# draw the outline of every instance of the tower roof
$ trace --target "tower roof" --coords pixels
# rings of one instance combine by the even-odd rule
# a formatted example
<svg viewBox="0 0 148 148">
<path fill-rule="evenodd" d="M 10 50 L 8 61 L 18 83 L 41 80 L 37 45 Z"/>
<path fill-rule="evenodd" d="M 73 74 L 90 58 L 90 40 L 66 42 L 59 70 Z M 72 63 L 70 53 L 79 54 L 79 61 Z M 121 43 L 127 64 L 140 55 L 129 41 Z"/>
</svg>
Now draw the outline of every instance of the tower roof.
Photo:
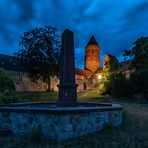
<svg viewBox="0 0 148 148">
<path fill-rule="evenodd" d="M 93 35 L 92 35 L 88 43 L 86 44 L 89 45 L 98 45 L 97 41 L 96 40 Z"/>
</svg>

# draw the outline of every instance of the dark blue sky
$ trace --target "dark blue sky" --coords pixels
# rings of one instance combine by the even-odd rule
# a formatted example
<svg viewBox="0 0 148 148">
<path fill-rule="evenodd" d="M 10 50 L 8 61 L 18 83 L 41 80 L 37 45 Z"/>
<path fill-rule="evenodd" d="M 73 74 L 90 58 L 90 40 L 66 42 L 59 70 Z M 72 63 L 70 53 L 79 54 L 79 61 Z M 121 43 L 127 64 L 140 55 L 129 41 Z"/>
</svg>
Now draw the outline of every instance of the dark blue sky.
<svg viewBox="0 0 148 148">
<path fill-rule="evenodd" d="M 85 47 L 91 35 L 94 34 L 95 37 L 101 48 L 101 61 L 107 51 L 108 52 L 116 56 L 120 60 L 122 60 L 122 51 L 125 49 L 129 49 L 132 47 L 132 43 L 139 37 L 148 35 L 148 0 L 84 0 L 0 0 L 0 53 L 10 55 L 15 52 L 19 49 L 18 42 L 23 32 L 35 27 L 40 27 L 48 25 L 55 26 L 62 30 L 62 31 L 66 28 L 71 29 L 75 34 L 75 50 L 77 59 L 76 63 L 78 67 L 83 67 L 84 55 Z"/>
</svg>

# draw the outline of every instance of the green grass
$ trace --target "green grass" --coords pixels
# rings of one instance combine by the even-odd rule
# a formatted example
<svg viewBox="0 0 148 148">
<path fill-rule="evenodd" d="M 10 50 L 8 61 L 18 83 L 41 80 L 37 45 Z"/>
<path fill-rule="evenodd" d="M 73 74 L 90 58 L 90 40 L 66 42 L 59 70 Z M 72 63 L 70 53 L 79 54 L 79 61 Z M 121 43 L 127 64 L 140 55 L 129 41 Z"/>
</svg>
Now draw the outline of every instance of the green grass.
<svg viewBox="0 0 148 148">
<path fill-rule="evenodd" d="M 5 94 L 0 92 L 0 104 L 10 103 L 17 102 L 44 102 L 53 101 L 57 101 L 58 97 L 58 93 L 56 92 L 47 92 L 37 93 L 39 92 L 29 93 L 30 92 L 21 93 L 15 92 L 8 95 Z M 91 102 L 89 101 L 106 102 L 114 102 L 125 103 L 123 102 L 130 103 L 141 103 L 143 104 L 148 103 L 148 100 L 144 99 L 140 99 L 126 98 L 113 98 L 108 95 L 100 95 L 99 91 L 96 89 L 97 90 L 92 90 L 80 92 L 79 91 L 77 95 L 78 101 L 86 101 Z"/>
<path fill-rule="evenodd" d="M 135 107 L 134 106 L 135 111 L 133 116 L 130 113 L 130 105 L 126 104 L 126 106 L 123 112 L 123 121 L 121 126 L 114 128 L 106 128 L 103 130 L 94 134 L 83 136 L 79 138 L 71 140 L 60 142 L 53 141 L 49 139 L 41 139 L 35 138 L 38 140 L 33 140 L 32 138 L 24 137 L 25 138 L 14 137 L 0 138 L 0 147 L 3 148 L 13 148 L 17 147 L 24 148 L 46 148 L 50 147 L 55 148 L 53 147 L 70 148 L 85 148 L 95 147 L 104 148 L 136 148 L 141 148 L 148 147 L 148 127 L 147 125 L 148 119 L 147 119 L 137 116 L 137 112 L 141 112 L 141 108 Z"/>
<path fill-rule="evenodd" d="M 87 101 L 92 100 L 99 100 L 107 98 L 109 98 L 109 95 L 101 95 L 97 89 L 93 90 L 92 90 L 80 92 L 78 94 L 78 99 L 81 100 L 89 100 Z"/>
<path fill-rule="evenodd" d="M 9 95 L 7 95 L 3 93 L 0 94 L 0 103 L 2 104 L 6 103 L 19 102 L 39 102 L 56 101 L 58 98 L 58 93 L 56 92 L 48 92 L 36 93 L 38 92 L 34 93 L 30 93 L 28 92 L 22 93 L 15 92 Z M 103 101 L 104 98 L 108 98 L 109 96 L 105 95 L 107 96 L 101 96 L 98 91 L 99 90 L 90 90 L 92 91 L 88 91 L 80 92 L 78 94 L 78 100 L 85 100 L 83 101 L 87 100 L 90 101 L 92 100 Z"/>
<path fill-rule="evenodd" d="M 43 102 L 52 101 L 56 101 L 58 97 L 58 96 L 57 92 L 50 92 L 36 93 L 38 92 L 34 93 L 18 93 L 16 92 L 11 95 L 5 95 L 1 93 L 0 96 L 0 104 L 10 103 L 19 102 Z"/>
<path fill-rule="evenodd" d="M 107 95 L 101 95 L 97 89 L 96 90 L 92 90 L 81 92 L 78 93 L 78 100 L 83 101 L 89 101 L 102 102 L 106 102 L 121 103 L 130 103 L 143 104 L 147 104 L 148 102 L 148 100 L 145 98 L 140 98 L 142 99 L 136 98 L 138 99 L 133 98 L 129 97 L 131 98 L 125 97 L 121 97 L 115 98 L 110 96 L 106 94 Z"/>
</svg>

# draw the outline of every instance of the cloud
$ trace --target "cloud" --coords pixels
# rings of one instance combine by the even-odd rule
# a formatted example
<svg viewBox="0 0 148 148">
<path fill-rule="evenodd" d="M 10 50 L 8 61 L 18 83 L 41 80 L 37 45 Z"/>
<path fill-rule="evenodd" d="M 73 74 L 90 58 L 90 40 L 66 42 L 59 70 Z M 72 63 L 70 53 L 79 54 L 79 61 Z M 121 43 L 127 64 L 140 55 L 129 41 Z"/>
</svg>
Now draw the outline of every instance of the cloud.
<svg viewBox="0 0 148 148">
<path fill-rule="evenodd" d="M 62 30 L 66 28 L 70 29 L 74 31 L 75 37 L 75 50 L 77 59 L 76 63 L 81 67 L 83 66 L 84 56 L 85 47 L 91 35 L 94 34 L 97 41 L 101 47 L 101 56 L 102 58 L 107 51 L 121 59 L 122 50 L 131 48 L 132 44 L 138 37 L 142 36 L 147 35 L 148 19 L 148 0 L 132 0 L 128 1 L 106 0 L 76 0 L 78 1 L 72 0 L 23 0 L 25 1 L 17 0 L 1 0 L 0 5 L 0 53 L 7 54 L 11 54 L 19 49 L 18 44 L 20 37 L 24 31 L 31 29 L 35 27 L 40 27 L 48 25 L 56 26 Z"/>
</svg>

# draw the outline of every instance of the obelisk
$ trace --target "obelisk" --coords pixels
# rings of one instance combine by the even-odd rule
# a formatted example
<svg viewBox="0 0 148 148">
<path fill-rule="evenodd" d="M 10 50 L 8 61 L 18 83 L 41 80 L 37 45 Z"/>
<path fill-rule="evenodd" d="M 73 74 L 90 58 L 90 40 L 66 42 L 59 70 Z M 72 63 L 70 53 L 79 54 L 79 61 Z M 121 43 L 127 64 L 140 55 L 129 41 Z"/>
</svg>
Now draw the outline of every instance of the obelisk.
<svg viewBox="0 0 148 148">
<path fill-rule="evenodd" d="M 59 100 L 57 101 L 57 105 L 60 106 L 74 106 L 78 105 L 77 100 L 77 86 L 75 82 L 75 69 L 74 52 L 74 35 L 72 31 L 66 29 L 63 33 L 62 36 L 62 44 L 60 62 L 60 76 L 59 93 Z"/>
</svg>

